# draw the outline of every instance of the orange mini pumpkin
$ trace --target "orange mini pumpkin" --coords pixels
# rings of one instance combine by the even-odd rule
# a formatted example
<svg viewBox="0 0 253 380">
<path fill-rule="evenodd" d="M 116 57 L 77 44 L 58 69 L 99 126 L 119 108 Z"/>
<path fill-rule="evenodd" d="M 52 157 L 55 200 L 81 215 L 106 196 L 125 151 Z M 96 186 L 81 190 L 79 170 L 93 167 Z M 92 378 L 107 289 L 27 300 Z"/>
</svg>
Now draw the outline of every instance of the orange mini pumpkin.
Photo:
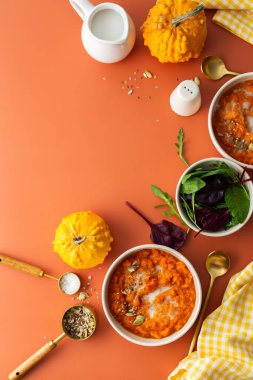
<svg viewBox="0 0 253 380">
<path fill-rule="evenodd" d="M 179 26 L 173 27 L 171 23 L 172 19 L 180 16 L 194 9 L 199 5 L 197 2 L 190 0 L 157 0 L 156 5 L 150 9 L 147 18 L 142 27 L 142 32 L 144 40 L 144 45 L 150 49 L 151 55 L 157 58 L 161 63 L 170 62 L 184 62 L 199 56 L 204 46 L 207 33 L 205 14 L 203 10 L 199 13 L 182 22 Z"/>
<path fill-rule="evenodd" d="M 63 261 L 73 268 L 82 269 L 90 268 L 103 263 L 111 248 L 110 244 L 113 240 L 110 233 L 109 227 L 103 219 L 95 213 L 91 211 L 80 212 L 76 212 L 64 217 L 56 231 L 55 238 L 53 243 L 55 252 L 59 254 Z"/>
</svg>

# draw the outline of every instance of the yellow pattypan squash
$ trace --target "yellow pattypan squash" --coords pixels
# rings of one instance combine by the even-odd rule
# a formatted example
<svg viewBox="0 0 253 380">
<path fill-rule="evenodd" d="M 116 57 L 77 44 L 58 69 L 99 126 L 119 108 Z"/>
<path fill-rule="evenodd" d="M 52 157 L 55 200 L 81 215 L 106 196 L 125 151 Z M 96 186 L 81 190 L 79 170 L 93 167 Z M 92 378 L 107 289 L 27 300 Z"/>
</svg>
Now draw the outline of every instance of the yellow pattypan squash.
<svg viewBox="0 0 253 380">
<path fill-rule="evenodd" d="M 63 261 L 73 268 L 80 269 L 90 268 L 103 263 L 105 258 L 111 249 L 110 244 L 113 240 L 110 234 L 110 231 L 108 226 L 103 219 L 92 211 L 88 211 L 73 213 L 66 217 L 65 216 L 56 231 L 55 238 L 53 243 L 55 252 L 59 254 Z"/>
<path fill-rule="evenodd" d="M 182 22 L 179 26 L 175 27 L 171 26 L 171 20 L 192 10 L 200 4 L 191 0 L 157 0 L 156 5 L 150 9 L 147 18 L 142 27 L 142 32 L 145 46 L 149 47 L 152 56 L 156 57 L 161 63 L 170 62 L 184 62 L 199 56 L 204 46 L 207 33 L 206 22 L 204 11 L 202 11 L 196 15 Z"/>
</svg>

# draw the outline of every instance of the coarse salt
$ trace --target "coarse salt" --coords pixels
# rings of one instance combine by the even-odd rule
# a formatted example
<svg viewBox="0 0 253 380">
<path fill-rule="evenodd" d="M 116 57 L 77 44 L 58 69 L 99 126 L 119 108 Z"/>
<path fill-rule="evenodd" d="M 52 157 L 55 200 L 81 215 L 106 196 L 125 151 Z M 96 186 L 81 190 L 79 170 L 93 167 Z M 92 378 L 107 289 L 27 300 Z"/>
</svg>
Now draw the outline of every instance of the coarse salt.
<svg viewBox="0 0 253 380">
<path fill-rule="evenodd" d="M 70 295 L 74 294 L 79 290 L 80 286 L 80 280 L 78 276 L 76 274 L 72 273 L 67 273 L 63 275 L 62 275 L 59 281 L 59 286 L 63 293 Z"/>
</svg>

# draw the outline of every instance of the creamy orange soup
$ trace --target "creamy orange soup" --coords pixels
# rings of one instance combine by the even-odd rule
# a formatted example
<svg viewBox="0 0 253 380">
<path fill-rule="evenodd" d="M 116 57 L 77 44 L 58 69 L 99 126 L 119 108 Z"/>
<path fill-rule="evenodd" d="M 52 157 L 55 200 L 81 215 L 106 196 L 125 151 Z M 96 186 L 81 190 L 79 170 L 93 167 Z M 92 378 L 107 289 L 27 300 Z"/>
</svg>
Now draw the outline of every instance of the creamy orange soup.
<svg viewBox="0 0 253 380">
<path fill-rule="evenodd" d="M 192 275 L 184 263 L 178 260 L 168 253 L 154 249 L 148 249 L 146 250 L 141 250 L 125 260 L 118 266 L 112 276 L 109 286 L 109 290 L 108 294 L 110 310 L 119 323 L 128 330 L 137 335 L 148 338 L 163 338 L 182 328 L 189 318 L 194 308 L 196 295 Z"/>
<path fill-rule="evenodd" d="M 231 156 L 241 162 L 253 165 L 253 80 L 249 80 L 234 86 L 222 95 L 218 104 L 218 107 L 213 116 L 213 127 L 216 138 L 223 149 Z"/>
</svg>

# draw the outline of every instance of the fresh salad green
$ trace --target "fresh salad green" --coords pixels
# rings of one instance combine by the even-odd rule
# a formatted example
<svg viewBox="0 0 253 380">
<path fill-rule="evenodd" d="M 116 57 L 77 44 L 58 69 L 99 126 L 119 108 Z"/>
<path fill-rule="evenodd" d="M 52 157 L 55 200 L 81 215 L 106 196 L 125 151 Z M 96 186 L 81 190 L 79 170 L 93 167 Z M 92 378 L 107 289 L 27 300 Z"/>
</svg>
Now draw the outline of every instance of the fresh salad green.
<svg viewBox="0 0 253 380">
<path fill-rule="evenodd" d="M 207 167 L 198 167 L 183 177 L 180 192 L 182 205 L 189 219 L 195 226 L 201 230 L 216 231 L 229 228 L 245 221 L 249 212 L 250 202 L 249 194 L 244 182 L 243 178 L 238 176 L 226 163 L 217 161 L 216 163 L 211 164 Z"/>
</svg>

